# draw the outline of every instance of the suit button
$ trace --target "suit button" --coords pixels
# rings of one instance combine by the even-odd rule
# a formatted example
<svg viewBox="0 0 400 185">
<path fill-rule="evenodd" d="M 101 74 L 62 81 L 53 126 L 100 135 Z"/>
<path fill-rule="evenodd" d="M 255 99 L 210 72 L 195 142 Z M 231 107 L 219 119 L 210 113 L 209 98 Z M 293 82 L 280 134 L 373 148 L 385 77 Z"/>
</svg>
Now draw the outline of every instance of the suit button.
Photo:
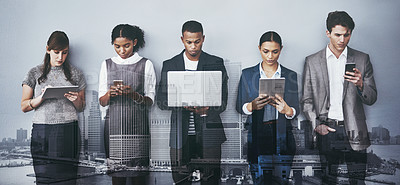
<svg viewBox="0 0 400 185">
<path fill-rule="evenodd" d="M 367 95 L 364 95 L 364 98 L 367 98 Z"/>
</svg>

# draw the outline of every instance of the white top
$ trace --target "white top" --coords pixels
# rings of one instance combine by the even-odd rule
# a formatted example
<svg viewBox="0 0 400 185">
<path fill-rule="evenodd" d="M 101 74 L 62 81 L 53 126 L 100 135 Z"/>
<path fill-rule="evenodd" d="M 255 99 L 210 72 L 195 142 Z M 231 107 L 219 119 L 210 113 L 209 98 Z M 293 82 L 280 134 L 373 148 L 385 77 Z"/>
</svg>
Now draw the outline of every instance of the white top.
<svg viewBox="0 0 400 185">
<path fill-rule="evenodd" d="M 345 65 L 347 61 L 347 46 L 344 50 L 337 59 L 334 54 L 331 51 L 327 45 L 326 51 L 326 55 L 328 72 L 329 80 L 330 106 L 328 114 L 328 118 L 333 119 L 339 120 L 340 121 L 344 120 L 343 113 L 343 109 L 342 105 L 344 77 L 343 76 L 345 72 Z"/>
<path fill-rule="evenodd" d="M 268 78 L 264 71 L 263 72 L 262 65 L 262 61 L 259 66 L 260 76 L 261 79 L 273 79 L 281 78 L 281 67 L 279 63 L 278 66 L 278 67 L 276 71 L 272 77 L 270 78 Z M 247 109 L 247 105 L 250 103 L 245 103 L 242 107 L 243 112 L 247 115 L 251 115 L 252 113 Z M 291 107 L 293 111 L 293 116 L 290 116 L 290 117 L 286 115 L 284 116 L 288 119 L 292 119 L 294 118 L 296 114 L 296 110 L 292 107 Z M 276 111 L 276 119 L 278 119 L 278 111 Z"/>
<path fill-rule="evenodd" d="M 196 71 L 197 69 L 198 61 L 193 61 L 191 60 L 186 56 L 186 52 L 183 53 L 185 68 L 185 70 Z"/>
<path fill-rule="evenodd" d="M 156 76 L 153 64 L 150 60 L 147 60 L 145 66 L 144 96 L 146 96 L 152 99 L 154 104 L 154 99 L 156 91 L 155 92 L 156 84 Z M 103 61 L 101 65 L 100 73 L 99 78 L 99 97 L 101 97 L 105 95 L 109 89 L 108 85 L 107 84 L 107 72 L 106 61 Z M 120 56 L 116 56 L 111 58 L 114 63 L 121 65 L 134 64 L 140 61 L 143 57 L 139 56 L 138 53 L 134 53 L 134 55 L 126 59 L 122 59 Z"/>
</svg>

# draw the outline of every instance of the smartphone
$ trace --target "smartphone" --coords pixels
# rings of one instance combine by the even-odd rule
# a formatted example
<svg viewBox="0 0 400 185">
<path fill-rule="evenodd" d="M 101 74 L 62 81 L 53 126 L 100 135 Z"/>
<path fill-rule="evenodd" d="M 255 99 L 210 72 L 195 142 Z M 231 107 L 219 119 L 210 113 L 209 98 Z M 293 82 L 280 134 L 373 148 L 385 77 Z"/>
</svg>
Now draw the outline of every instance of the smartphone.
<svg viewBox="0 0 400 185">
<path fill-rule="evenodd" d="M 115 86 L 121 85 L 119 86 L 123 85 L 123 80 L 113 80 L 114 87 Z"/>
<path fill-rule="evenodd" d="M 354 63 L 346 63 L 345 66 L 345 72 L 349 71 L 350 72 L 356 72 L 352 69 L 356 68 L 356 64 Z"/>
</svg>

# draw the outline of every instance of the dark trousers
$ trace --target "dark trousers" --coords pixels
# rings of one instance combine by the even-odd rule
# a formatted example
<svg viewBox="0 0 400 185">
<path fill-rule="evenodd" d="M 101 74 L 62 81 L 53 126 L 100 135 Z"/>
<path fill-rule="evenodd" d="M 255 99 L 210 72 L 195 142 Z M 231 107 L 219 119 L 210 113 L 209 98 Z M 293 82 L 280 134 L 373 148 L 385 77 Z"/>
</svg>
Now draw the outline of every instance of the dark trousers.
<svg viewBox="0 0 400 185">
<path fill-rule="evenodd" d="M 181 149 L 174 148 L 170 148 L 170 155 L 172 171 L 172 176 L 175 183 L 179 182 L 184 178 L 190 174 L 184 174 L 180 171 L 182 168 L 182 166 L 186 166 L 189 170 L 188 166 L 190 161 L 190 159 L 195 158 L 200 155 L 197 151 L 199 147 L 197 142 L 196 141 L 196 135 L 192 135 L 187 137 L 187 142 L 183 145 Z M 183 180 L 180 184 L 187 184 L 187 180 Z M 189 173 L 191 173 L 190 170 Z"/>
<path fill-rule="evenodd" d="M 71 123 L 57 124 L 33 124 L 31 142 L 31 151 L 36 179 L 36 184 L 50 184 L 54 183 L 61 184 L 75 184 L 77 178 L 80 147 L 79 148 L 80 134 L 79 127 L 77 121 Z"/>
<path fill-rule="evenodd" d="M 172 176 L 174 183 L 181 185 L 188 185 L 192 183 L 186 178 L 190 176 L 194 169 L 198 169 L 190 163 L 191 159 L 203 158 L 202 152 L 203 147 L 201 143 L 197 140 L 198 136 L 196 135 L 194 136 L 188 136 L 187 142 L 183 145 L 181 149 L 174 148 L 170 148 L 170 155 L 172 172 Z M 202 185 L 215 185 L 219 184 L 221 175 L 220 170 L 220 163 L 216 164 L 212 164 L 214 171 L 211 171 L 212 174 L 205 174 L 204 171 L 200 171 L 203 173 L 203 179 L 201 182 Z M 211 149 L 207 149 L 216 153 L 214 154 L 220 158 L 215 160 L 220 160 L 221 152 L 221 148 L 222 147 L 218 146 Z M 186 166 L 186 169 L 182 168 L 182 166 Z M 204 177 L 211 177 L 206 179 Z"/>
<path fill-rule="evenodd" d="M 327 164 L 327 171 L 323 174 L 322 179 L 324 183 L 329 184 L 337 184 L 336 177 L 344 177 L 349 178 L 349 184 L 365 184 L 364 179 L 365 181 L 367 157 L 366 150 L 356 151 L 352 149 L 347 135 L 344 126 L 337 125 L 333 123 L 329 122 L 325 124 L 332 128 L 336 129 L 336 132 L 331 132 L 323 136 L 318 134 L 318 148 L 321 156 L 325 157 Z"/>
<path fill-rule="evenodd" d="M 258 156 L 261 155 L 269 155 L 276 154 L 276 123 L 267 124 L 261 123 L 255 123 L 253 124 L 252 125 L 251 132 L 249 132 L 249 142 L 248 153 L 248 159 L 249 163 L 256 164 L 258 164 Z"/>
</svg>

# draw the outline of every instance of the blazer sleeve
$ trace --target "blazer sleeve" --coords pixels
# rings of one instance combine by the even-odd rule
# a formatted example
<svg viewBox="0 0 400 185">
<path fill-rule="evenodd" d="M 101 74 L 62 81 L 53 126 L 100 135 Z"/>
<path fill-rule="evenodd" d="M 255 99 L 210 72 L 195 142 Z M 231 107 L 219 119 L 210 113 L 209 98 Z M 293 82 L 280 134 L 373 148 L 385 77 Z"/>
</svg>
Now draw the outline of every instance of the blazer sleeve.
<svg viewBox="0 0 400 185">
<path fill-rule="evenodd" d="M 363 75 L 363 91 L 359 93 L 359 95 L 361 99 L 362 102 L 367 105 L 371 105 L 375 103 L 377 99 L 377 90 L 373 74 L 373 69 L 372 65 L 370 61 L 369 55 L 367 55 L 365 70 L 364 74 Z"/>
<path fill-rule="evenodd" d="M 242 105 L 243 107 L 244 103 L 247 103 L 248 91 L 246 80 L 243 73 L 241 75 L 238 87 L 238 90 L 236 104 L 236 111 L 241 114 L 246 114 L 243 112 Z"/>
<path fill-rule="evenodd" d="M 156 98 L 158 107 L 162 110 L 170 110 L 169 106 L 168 108 L 167 89 L 167 73 L 169 69 L 169 66 L 166 60 L 163 64 L 161 72 L 161 78 L 157 89 L 157 94 Z"/>
<path fill-rule="evenodd" d="M 297 117 L 299 114 L 299 103 L 298 88 L 297 77 L 297 73 L 293 72 L 291 72 L 286 78 L 287 81 L 289 82 L 287 87 L 284 88 L 287 90 L 285 90 L 288 95 L 285 100 L 288 105 L 288 106 L 293 107 L 296 111 L 296 113 L 294 117 L 293 118 Z"/>
<path fill-rule="evenodd" d="M 215 63 L 216 67 L 215 65 L 213 68 L 222 72 L 222 102 L 221 106 L 215 107 L 211 107 L 210 110 L 211 110 L 217 114 L 219 114 L 226 110 L 228 98 L 228 81 L 229 77 L 228 77 L 226 69 L 224 65 L 224 62 L 222 58 L 218 58 L 218 59 Z"/>
<path fill-rule="evenodd" d="M 306 59 L 303 71 L 302 83 L 302 87 L 303 93 L 300 101 L 302 110 L 307 120 L 308 120 L 314 123 L 313 126 L 314 128 L 315 126 L 316 114 L 314 105 L 313 94 L 311 79 L 311 74 L 310 63 L 307 57 Z"/>
</svg>

